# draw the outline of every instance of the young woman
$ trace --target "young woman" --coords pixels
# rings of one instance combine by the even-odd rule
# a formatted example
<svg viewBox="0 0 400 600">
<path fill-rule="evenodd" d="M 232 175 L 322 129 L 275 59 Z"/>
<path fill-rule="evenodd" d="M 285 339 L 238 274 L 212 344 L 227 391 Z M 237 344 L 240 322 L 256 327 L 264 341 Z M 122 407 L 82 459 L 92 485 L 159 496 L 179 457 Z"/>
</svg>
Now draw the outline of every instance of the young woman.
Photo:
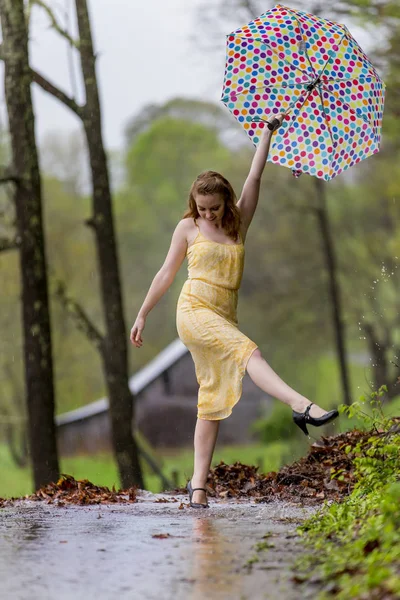
<svg viewBox="0 0 400 600">
<path fill-rule="evenodd" d="M 130 334 L 131 341 L 138 349 L 143 345 L 142 334 L 147 316 L 171 285 L 185 257 L 188 259 L 188 278 L 183 287 L 178 301 L 177 314 L 177 327 L 180 338 L 190 351 L 194 361 L 199 385 L 198 411 L 194 437 L 194 474 L 188 484 L 190 506 L 197 508 L 208 507 L 205 486 L 217 437 L 220 420 L 229 417 L 242 392 L 242 379 L 246 370 L 253 381 L 265 392 L 287 404 L 292 408 L 294 421 L 307 434 L 307 424 L 319 426 L 329 422 L 339 414 L 336 410 L 327 412 L 288 386 L 272 369 L 263 358 L 256 344 L 239 331 L 236 314 L 238 291 L 242 276 L 244 260 L 244 242 L 258 202 L 261 178 L 266 162 L 273 132 L 267 126 L 263 131 L 238 203 L 230 183 L 221 175 L 212 171 L 201 173 L 191 186 L 188 210 L 176 227 L 165 262 L 153 280 Z M 275 128 L 280 126 L 284 115 L 278 114 L 274 122 Z"/>
</svg>

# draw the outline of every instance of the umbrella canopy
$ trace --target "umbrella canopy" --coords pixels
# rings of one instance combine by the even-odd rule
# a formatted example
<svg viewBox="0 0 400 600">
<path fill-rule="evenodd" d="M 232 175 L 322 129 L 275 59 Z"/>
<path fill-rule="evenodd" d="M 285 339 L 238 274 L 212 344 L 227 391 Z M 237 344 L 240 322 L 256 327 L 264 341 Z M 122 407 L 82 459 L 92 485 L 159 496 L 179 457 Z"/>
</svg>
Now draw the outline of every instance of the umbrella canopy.
<svg viewBox="0 0 400 600">
<path fill-rule="evenodd" d="M 257 144 L 267 119 L 280 112 L 287 112 L 282 125 L 272 138 L 268 161 L 291 168 L 295 175 L 306 173 L 328 181 L 344 170 L 379 151 L 384 99 L 384 84 L 372 64 L 344 25 L 281 5 L 277 6 L 227 36 L 227 56 L 222 97 L 223 102 L 242 125 L 253 143 Z"/>
</svg>

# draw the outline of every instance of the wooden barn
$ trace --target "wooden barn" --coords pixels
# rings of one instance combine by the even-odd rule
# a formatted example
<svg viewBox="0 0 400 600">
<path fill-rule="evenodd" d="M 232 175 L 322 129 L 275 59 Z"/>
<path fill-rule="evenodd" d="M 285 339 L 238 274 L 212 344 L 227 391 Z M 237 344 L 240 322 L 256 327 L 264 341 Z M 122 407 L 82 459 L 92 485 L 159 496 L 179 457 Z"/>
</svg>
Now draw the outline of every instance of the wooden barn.
<svg viewBox="0 0 400 600">
<path fill-rule="evenodd" d="M 193 434 L 196 417 L 196 410 L 198 386 L 195 375 L 194 365 L 190 353 L 180 340 L 176 339 L 130 379 L 130 389 L 136 397 L 136 417 L 138 429 L 154 448 L 191 446 L 193 442 Z M 56 417 L 59 453 L 64 456 L 111 450 L 110 425 L 107 398 L 103 398 L 79 408 Z M 231 444 L 251 442 L 254 438 L 250 426 L 261 414 L 265 414 L 270 403 L 269 397 L 256 387 L 246 374 L 243 380 L 243 396 L 234 408 L 231 416 L 221 422 L 218 444 Z"/>
</svg>

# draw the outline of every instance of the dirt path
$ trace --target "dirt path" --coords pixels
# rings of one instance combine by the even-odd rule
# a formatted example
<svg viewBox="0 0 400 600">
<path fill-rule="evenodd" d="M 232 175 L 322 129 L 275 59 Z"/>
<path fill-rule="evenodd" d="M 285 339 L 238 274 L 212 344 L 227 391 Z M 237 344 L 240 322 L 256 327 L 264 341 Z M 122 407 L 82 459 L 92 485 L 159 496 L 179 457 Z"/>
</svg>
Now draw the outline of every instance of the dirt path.
<svg viewBox="0 0 400 600">
<path fill-rule="evenodd" d="M 300 590 L 291 580 L 290 568 L 301 549 L 294 528 L 314 510 L 279 501 L 266 504 L 231 501 L 211 501 L 211 508 L 205 511 L 179 507 L 182 501 L 186 505 L 187 497 L 176 496 L 176 503 L 170 495 L 155 495 L 144 492 L 135 504 L 113 504 L 83 507 L 68 506 L 58 507 L 40 502 L 24 501 L 0 510 L 0 566 L 1 598 L 5 600 L 92 600 L 129 599 L 142 598 L 146 600 L 293 600 L 315 598 L 316 591 L 311 588 Z M 169 499 L 167 503 L 155 502 L 161 498 Z"/>
</svg>

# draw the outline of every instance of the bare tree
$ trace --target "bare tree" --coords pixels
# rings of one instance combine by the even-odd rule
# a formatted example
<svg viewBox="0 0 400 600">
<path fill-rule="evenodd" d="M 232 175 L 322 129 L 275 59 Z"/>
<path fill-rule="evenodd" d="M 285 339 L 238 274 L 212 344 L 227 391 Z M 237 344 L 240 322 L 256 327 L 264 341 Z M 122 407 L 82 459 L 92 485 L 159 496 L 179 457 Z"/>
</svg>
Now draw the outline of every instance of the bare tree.
<svg viewBox="0 0 400 600">
<path fill-rule="evenodd" d="M 75 0 L 79 40 L 75 40 L 59 23 L 49 7 L 41 0 L 32 0 L 32 4 L 37 4 L 44 9 L 50 18 L 52 25 L 79 53 L 80 62 L 86 98 L 85 104 L 81 105 L 38 73 L 33 71 L 33 80 L 46 91 L 64 104 L 81 119 L 86 138 L 89 155 L 92 186 L 92 216 L 85 222 L 94 231 L 100 276 L 102 301 L 107 331 L 103 337 L 96 326 L 91 326 L 91 330 L 96 332 L 98 342 L 97 346 L 101 354 L 109 398 L 113 447 L 119 470 L 122 486 L 126 488 L 136 484 L 143 488 L 143 480 L 139 458 L 138 447 L 132 430 L 134 421 L 134 398 L 129 388 L 128 379 L 127 334 L 124 318 L 119 270 L 107 157 L 105 152 L 102 133 L 101 114 L 96 72 L 96 57 L 94 53 L 90 21 L 86 0 Z"/>
<path fill-rule="evenodd" d="M 34 119 L 30 87 L 32 78 L 29 62 L 26 25 L 23 0 L 0 0 L 0 11 L 3 39 L 1 51 L 5 70 L 5 97 L 7 106 L 12 152 L 12 165 L 2 182 L 13 180 L 16 212 L 17 238 L 10 243 L 19 246 L 24 340 L 25 378 L 29 441 L 33 470 L 35 489 L 58 479 L 59 473 L 54 416 L 55 404 L 54 399 L 53 368 L 46 257 L 42 218 L 42 200 L 41 183 L 35 136 Z M 7 249 L 4 241 L 1 249 Z"/>
</svg>

